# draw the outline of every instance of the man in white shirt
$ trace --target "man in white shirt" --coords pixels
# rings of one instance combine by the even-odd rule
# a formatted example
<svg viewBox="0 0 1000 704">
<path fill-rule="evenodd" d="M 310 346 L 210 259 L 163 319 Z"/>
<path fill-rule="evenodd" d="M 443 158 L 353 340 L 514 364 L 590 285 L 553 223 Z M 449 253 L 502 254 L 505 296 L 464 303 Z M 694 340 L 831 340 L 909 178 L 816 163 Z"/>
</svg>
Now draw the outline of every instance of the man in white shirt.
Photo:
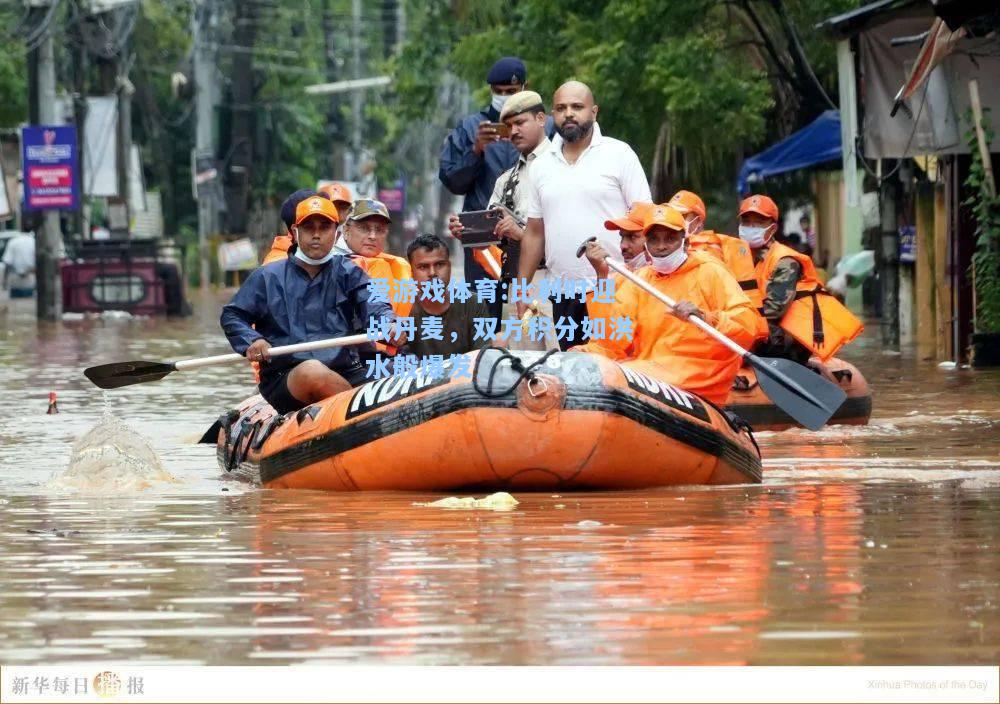
<svg viewBox="0 0 1000 704">
<path fill-rule="evenodd" d="M 550 282 L 574 279 L 594 286 L 595 272 L 586 260 L 576 256 L 577 247 L 591 236 L 595 236 L 613 257 L 620 260 L 619 235 L 604 228 L 605 221 L 619 217 L 634 202 L 651 202 L 651 192 L 638 157 L 627 143 L 602 135 L 596 120 L 598 109 L 590 88 L 576 80 L 562 85 L 554 94 L 552 113 L 557 134 L 550 147 L 535 160 L 525 192 L 527 224 L 522 235 L 518 278 L 531 281 L 544 254 Z M 553 300 L 553 316 L 557 324 L 562 317 L 577 324 L 577 332 L 572 339 L 567 336 L 559 341 L 562 350 L 581 343 L 582 320 L 586 315 L 586 304 L 577 298 L 570 300 Z M 525 313 L 526 303 L 518 301 L 518 315 Z"/>
<path fill-rule="evenodd" d="M 10 297 L 15 298 L 26 298 L 34 295 L 36 283 L 35 277 L 36 257 L 34 232 L 23 232 L 10 239 L 4 252 L 2 261 L 5 266 L 6 283 L 10 286 Z"/>
</svg>

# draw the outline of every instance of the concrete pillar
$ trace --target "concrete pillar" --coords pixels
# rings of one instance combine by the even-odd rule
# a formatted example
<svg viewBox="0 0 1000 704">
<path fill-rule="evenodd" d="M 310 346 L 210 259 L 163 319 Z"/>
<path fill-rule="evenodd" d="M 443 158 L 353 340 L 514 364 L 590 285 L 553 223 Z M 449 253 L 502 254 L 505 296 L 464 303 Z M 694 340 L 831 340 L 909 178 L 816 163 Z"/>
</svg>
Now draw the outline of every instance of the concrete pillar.
<svg viewBox="0 0 1000 704">
<path fill-rule="evenodd" d="M 881 326 L 883 346 L 890 350 L 898 350 L 900 342 L 899 315 L 899 239 L 897 213 L 898 182 L 893 178 L 888 178 L 882 182 L 880 191 L 881 245 L 878 255 L 878 262 L 881 284 L 882 313 Z"/>
<path fill-rule="evenodd" d="M 934 359 L 936 354 L 936 338 L 938 329 L 936 315 L 936 283 L 934 275 L 935 242 L 934 219 L 934 202 L 935 190 L 933 184 L 925 183 L 918 187 L 916 206 L 916 252 L 915 275 L 916 325 L 916 338 L 918 359 Z"/>
<path fill-rule="evenodd" d="M 44 210 L 42 226 L 36 235 L 36 315 L 39 320 L 55 321 L 60 319 L 62 314 L 62 293 L 60 263 L 63 247 L 59 213 L 54 210 Z M 55 125 L 58 121 L 56 113 L 56 76 L 52 30 L 50 27 L 38 47 L 37 72 L 38 117 L 41 125 Z"/>
<path fill-rule="evenodd" d="M 844 181 L 844 192 L 842 226 L 842 252 L 830 252 L 831 264 L 844 255 L 861 251 L 863 222 L 860 204 L 862 178 L 857 159 L 858 125 L 855 58 L 850 39 L 838 41 L 837 48 L 838 82 L 840 101 L 842 156 L 842 166 Z M 856 312 L 860 312 L 862 304 L 860 287 L 848 290 L 846 304 Z"/>
<path fill-rule="evenodd" d="M 934 190 L 934 249 L 935 311 L 936 328 L 935 341 L 935 355 L 938 360 L 955 360 L 956 356 L 953 344 L 953 310 L 951 281 L 948 272 L 948 254 L 949 250 L 948 227 L 948 216 L 945 185 L 937 184 Z"/>
</svg>

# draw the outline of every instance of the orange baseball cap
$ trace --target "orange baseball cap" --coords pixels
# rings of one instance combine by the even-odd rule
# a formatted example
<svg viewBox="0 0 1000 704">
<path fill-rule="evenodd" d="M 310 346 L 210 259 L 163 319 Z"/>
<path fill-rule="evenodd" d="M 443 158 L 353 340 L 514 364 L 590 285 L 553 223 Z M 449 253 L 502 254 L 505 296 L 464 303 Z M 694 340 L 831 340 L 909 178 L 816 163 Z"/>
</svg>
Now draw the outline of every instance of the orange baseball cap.
<svg viewBox="0 0 1000 704">
<path fill-rule="evenodd" d="M 336 203 L 340 202 L 344 203 L 351 204 L 354 200 L 350 189 L 340 183 L 333 183 L 325 185 L 318 189 L 320 193 L 326 193 L 332 202 Z"/>
<path fill-rule="evenodd" d="M 680 212 L 668 204 L 661 204 L 653 207 L 649 212 L 644 220 L 643 233 L 645 236 L 654 226 L 662 226 L 672 230 L 685 231 L 685 222 L 683 217 Z"/>
<path fill-rule="evenodd" d="M 696 194 L 687 190 L 679 190 L 670 200 L 668 204 L 683 214 L 690 212 L 694 213 L 704 221 L 706 218 L 706 209 L 703 200 Z"/>
<path fill-rule="evenodd" d="M 739 216 L 749 213 L 756 213 L 775 221 L 779 220 L 779 209 L 775 202 L 767 196 L 763 195 L 752 195 L 742 201 L 739 210 Z"/>
<path fill-rule="evenodd" d="M 309 217 L 315 215 L 325 217 L 335 223 L 339 223 L 339 218 L 337 210 L 333 202 L 326 198 L 318 196 L 312 196 L 300 202 L 295 211 L 295 219 L 294 224 L 297 225 Z"/>
<path fill-rule="evenodd" d="M 629 207 L 625 217 L 605 221 L 604 225 L 606 229 L 610 230 L 641 231 L 646 217 L 654 207 L 653 203 L 643 202 L 633 202 Z"/>
</svg>

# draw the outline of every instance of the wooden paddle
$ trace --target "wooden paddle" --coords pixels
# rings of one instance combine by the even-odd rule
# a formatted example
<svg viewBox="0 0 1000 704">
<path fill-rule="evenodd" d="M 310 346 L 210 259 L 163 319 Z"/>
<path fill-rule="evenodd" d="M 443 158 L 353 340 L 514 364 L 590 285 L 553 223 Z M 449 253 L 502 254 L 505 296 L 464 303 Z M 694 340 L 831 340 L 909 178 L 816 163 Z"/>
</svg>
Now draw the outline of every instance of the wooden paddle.
<svg viewBox="0 0 1000 704">
<path fill-rule="evenodd" d="M 811 430 L 817 430 L 823 426 L 846 399 L 846 393 L 838 386 L 805 367 L 787 359 L 779 358 L 761 358 L 745 349 L 697 316 L 690 316 L 687 320 L 740 356 L 755 369 L 760 387 L 775 404 L 803 426 Z M 605 258 L 608 266 L 636 285 L 668 306 L 672 312 L 676 305 L 675 301 L 631 272 L 622 264 L 610 258 Z M 590 238 L 581 245 L 577 252 L 579 258 L 585 253 L 587 243 L 597 238 Z"/>
<path fill-rule="evenodd" d="M 231 363 L 247 360 L 242 354 L 228 354 L 170 362 L 136 361 L 114 363 L 87 368 L 84 372 L 85 376 L 101 389 L 111 389 L 160 380 L 174 371 L 186 371 L 202 367 Z M 268 355 L 274 357 L 309 351 L 349 346 L 372 342 L 366 334 L 349 336 L 269 348 Z"/>
</svg>

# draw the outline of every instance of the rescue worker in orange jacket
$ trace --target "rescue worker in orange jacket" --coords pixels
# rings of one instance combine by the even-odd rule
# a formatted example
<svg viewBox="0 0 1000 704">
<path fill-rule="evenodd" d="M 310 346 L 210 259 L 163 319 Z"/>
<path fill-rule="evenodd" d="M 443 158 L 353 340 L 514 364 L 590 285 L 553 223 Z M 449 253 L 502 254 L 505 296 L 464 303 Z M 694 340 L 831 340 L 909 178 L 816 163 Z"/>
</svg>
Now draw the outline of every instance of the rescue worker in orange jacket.
<svg viewBox="0 0 1000 704">
<path fill-rule="evenodd" d="M 353 202 L 353 196 L 349 188 L 342 184 L 334 182 L 323 185 L 317 190 L 321 194 L 325 194 L 334 204 L 338 212 L 339 221 L 341 228 L 346 221 L 348 213 Z"/>
<path fill-rule="evenodd" d="M 646 218 L 656 205 L 638 201 L 631 203 L 624 217 L 605 221 L 605 228 L 609 230 L 618 230 L 621 238 L 620 247 L 625 265 L 629 270 L 634 272 L 649 264 L 650 260 L 646 247 L 646 238 L 643 230 Z M 606 311 L 599 303 L 595 305 L 592 292 L 587 297 L 588 316 L 592 318 L 602 317 Z M 619 273 L 613 271 L 610 275 L 614 281 L 615 290 L 619 289 L 626 279 Z M 631 346 L 621 352 L 627 357 L 631 356 Z"/>
<path fill-rule="evenodd" d="M 708 253 L 721 262 L 733 275 L 758 311 L 762 304 L 762 293 L 758 288 L 752 254 L 746 242 L 731 236 L 704 229 L 707 213 L 703 200 L 696 194 L 687 190 L 679 190 L 668 203 L 684 216 L 687 241 L 691 249 Z M 767 338 L 768 330 L 767 322 L 758 314 L 757 327 L 758 339 Z"/>
<path fill-rule="evenodd" d="M 372 280 L 385 279 L 389 284 L 391 305 L 397 316 L 405 317 L 409 315 L 412 302 L 399 300 L 400 280 L 413 278 L 410 265 L 406 259 L 389 254 L 385 250 L 391 220 L 387 207 L 379 201 L 372 199 L 357 199 L 352 205 L 342 229 L 342 235 L 334 246 L 334 252 L 347 256 L 366 272 Z"/>
<path fill-rule="evenodd" d="M 785 357 L 804 364 L 813 354 L 825 363 L 841 346 L 853 340 L 863 329 L 862 323 L 842 304 L 824 289 L 811 257 L 775 241 L 774 236 L 778 228 L 779 210 L 773 200 L 763 195 L 753 195 L 742 201 L 739 211 L 739 235 L 752 249 L 758 286 L 763 295 L 760 313 L 769 324 L 769 337 L 754 349 L 759 355 Z"/>
<path fill-rule="evenodd" d="M 670 383 L 720 405 L 725 402 L 741 362 L 740 357 L 687 321 L 691 315 L 698 315 L 741 346 L 749 346 L 755 338 L 756 320 L 752 304 L 730 273 L 715 259 L 701 252 L 688 251 L 685 243 L 684 218 L 668 204 L 654 206 L 642 227 L 651 264 L 639 269 L 635 274 L 678 302 L 672 315 L 663 304 L 628 280 L 617 289 L 614 304 L 591 302 L 591 316 L 602 308 L 607 322 L 605 339 L 597 339 L 575 349 L 599 354 L 626 362 L 631 366 L 657 365 L 656 374 Z M 587 244 L 587 256 L 600 278 L 606 278 L 610 272 L 605 260 L 607 254 L 596 241 Z M 615 338 L 612 318 L 632 320 L 632 340 Z"/>
<path fill-rule="evenodd" d="M 607 230 L 618 230 L 621 237 L 620 249 L 626 266 L 630 271 L 635 271 L 649 263 L 649 258 L 646 249 L 646 240 L 643 230 L 645 218 L 654 208 L 653 203 L 639 202 L 633 202 L 624 216 L 620 218 L 605 221 L 604 225 Z"/>
<path fill-rule="evenodd" d="M 316 191 L 309 189 L 302 189 L 293 193 L 285 199 L 280 210 L 280 216 L 286 228 L 286 232 L 275 236 L 270 250 L 262 262 L 262 266 L 288 257 L 288 251 L 294 242 L 294 236 L 292 230 L 295 218 L 295 212 L 298 204 L 310 197 L 318 195 Z"/>
</svg>

